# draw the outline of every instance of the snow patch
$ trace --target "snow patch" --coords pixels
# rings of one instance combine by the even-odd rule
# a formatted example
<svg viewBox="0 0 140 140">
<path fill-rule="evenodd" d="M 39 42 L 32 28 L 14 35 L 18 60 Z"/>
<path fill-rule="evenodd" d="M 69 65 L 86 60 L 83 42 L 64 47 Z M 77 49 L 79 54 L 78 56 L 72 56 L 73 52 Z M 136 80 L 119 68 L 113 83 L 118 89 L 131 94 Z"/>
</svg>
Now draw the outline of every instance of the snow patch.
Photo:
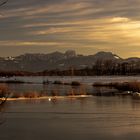
<svg viewBox="0 0 140 140">
<path fill-rule="evenodd" d="M 114 58 L 119 59 L 121 58 L 115 55 Z"/>
<path fill-rule="evenodd" d="M 16 58 L 12 57 L 6 57 L 5 60 L 14 60 Z"/>
</svg>

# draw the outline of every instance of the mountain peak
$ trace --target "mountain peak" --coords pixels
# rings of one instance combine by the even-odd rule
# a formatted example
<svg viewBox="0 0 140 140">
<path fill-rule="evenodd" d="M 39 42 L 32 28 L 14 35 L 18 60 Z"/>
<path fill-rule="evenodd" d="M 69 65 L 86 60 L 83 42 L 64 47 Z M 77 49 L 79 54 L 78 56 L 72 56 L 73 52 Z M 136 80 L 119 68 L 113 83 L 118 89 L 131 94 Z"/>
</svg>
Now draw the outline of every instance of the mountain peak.
<svg viewBox="0 0 140 140">
<path fill-rule="evenodd" d="M 113 52 L 108 52 L 103 51 L 96 53 L 94 56 L 98 59 L 121 59 L 118 55 L 111 53 Z"/>
<path fill-rule="evenodd" d="M 67 50 L 65 53 L 65 54 L 67 58 L 76 57 L 77 55 L 76 56 L 76 51 L 74 50 Z"/>
<path fill-rule="evenodd" d="M 71 67 L 75 68 L 76 69 L 82 69 L 86 67 L 91 67 L 95 65 L 97 61 L 97 60 L 101 60 L 103 64 L 104 63 L 109 60 L 110 60 L 115 63 L 122 63 L 126 61 L 130 63 L 135 63 L 140 62 L 140 59 L 136 58 L 123 59 L 121 58 L 117 55 L 112 53 L 113 52 L 108 52 L 102 51 L 97 53 L 93 55 L 77 55 L 75 51 L 73 50 L 69 50 L 63 53 L 58 51 L 47 54 L 26 54 L 18 56 L 13 58 L 11 57 L 6 59 L 2 58 L 0 60 L 0 70 L 3 71 L 7 70 L 12 71 L 28 71 L 35 72 L 47 70 L 51 70 L 58 69 L 63 70 L 68 69 Z"/>
</svg>

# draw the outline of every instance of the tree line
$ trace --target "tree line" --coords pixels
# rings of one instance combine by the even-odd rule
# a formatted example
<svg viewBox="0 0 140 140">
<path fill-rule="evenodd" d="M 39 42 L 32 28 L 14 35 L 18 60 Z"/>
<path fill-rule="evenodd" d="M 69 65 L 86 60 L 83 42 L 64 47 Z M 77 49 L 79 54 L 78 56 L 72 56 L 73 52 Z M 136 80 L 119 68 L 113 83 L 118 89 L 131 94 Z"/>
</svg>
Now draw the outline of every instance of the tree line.
<svg viewBox="0 0 140 140">
<path fill-rule="evenodd" d="M 0 76 L 34 76 L 93 76 L 98 75 L 96 76 L 107 75 L 139 75 L 140 73 L 140 62 L 130 62 L 132 63 L 124 62 L 115 62 L 111 60 L 97 60 L 93 66 L 88 67 L 81 69 L 76 69 L 73 67 L 68 68 L 70 69 L 62 70 L 57 69 L 53 70 L 46 70 L 39 72 L 35 72 L 17 71 L 0 71 Z"/>
<path fill-rule="evenodd" d="M 130 62 L 132 63 L 124 62 L 115 62 L 111 60 L 97 60 L 93 66 L 87 67 L 83 69 L 74 69 L 74 67 L 71 67 L 67 70 L 57 70 L 59 69 L 49 71 L 47 70 L 43 72 L 39 73 L 42 75 L 47 75 L 54 76 L 52 75 L 65 76 L 92 76 L 99 75 L 97 76 L 106 75 L 139 75 L 140 73 L 140 62 Z"/>
</svg>

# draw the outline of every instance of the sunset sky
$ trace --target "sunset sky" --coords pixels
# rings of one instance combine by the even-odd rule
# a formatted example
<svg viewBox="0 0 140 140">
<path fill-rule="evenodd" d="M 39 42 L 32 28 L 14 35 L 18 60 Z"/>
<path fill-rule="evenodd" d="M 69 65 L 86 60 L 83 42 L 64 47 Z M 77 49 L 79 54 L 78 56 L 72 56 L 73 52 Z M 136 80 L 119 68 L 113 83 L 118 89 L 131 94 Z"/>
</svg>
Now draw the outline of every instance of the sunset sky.
<svg viewBox="0 0 140 140">
<path fill-rule="evenodd" d="M 140 0 L 9 0 L 8 3 L 0 7 L 0 56 L 14 56 L 26 53 L 49 53 L 55 51 L 61 51 L 63 52 L 70 49 L 75 50 L 79 53 L 85 54 L 86 55 L 90 54 L 94 54 L 99 51 L 110 51 L 117 54 L 123 58 L 130 57 L 140 57 Z"/>
</svg>

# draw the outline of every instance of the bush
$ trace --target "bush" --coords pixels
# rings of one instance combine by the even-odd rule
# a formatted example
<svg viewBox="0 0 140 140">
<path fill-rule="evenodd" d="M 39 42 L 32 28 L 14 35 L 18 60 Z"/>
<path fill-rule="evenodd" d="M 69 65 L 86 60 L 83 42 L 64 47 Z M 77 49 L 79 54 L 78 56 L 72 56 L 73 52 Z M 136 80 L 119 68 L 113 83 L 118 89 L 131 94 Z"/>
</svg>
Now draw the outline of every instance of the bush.
<svg viewBox="0 0 140 140">
<path fill-rule="evenodd" d="M 11 97 L 12 98 L 19 98 L 23 96 L 19 93 L 13 93 Z"/>
<path fill-rule="evenodd" d="M 140 92 L 140 82 L 131 82 L 117 83 L 104 83 L 96 82 L 98 83 L 94 83 L 93 86 L 104 86 L 113 87 L 119 90 L 126 91 Z"/>
<path fill-rule="evenodd" d="M 96 87 L 97 86 L 98 87 L 99 86 L 112 87 L 116 86 L 118 83 L 104 83 L 100 82 L 96 82 L 92 85 Z"/>
<path fill-rule="evenodd" d="M 140 92 L 140 82 L 124 82 L 126 83 L 118 84 L 117 83 L 116 88 L 120 90 L 126 91 L 130 90 L 128 91 L 139 92 Z"/>
<path fill-rule="evenodd" d="M 58 91 L 54 90 L 51 91 L 51 96 L 59 96 L 59 95 Z"/>
<path fill-rule="evenodd" d="M 62 85 L 64 83 L 61 81 L 54 81 L 53 85 L 54 84 Z"/>
<path fill-rule="evenodd" d="M 8 97 L 10 93 L 8 88 L 7 85 L 0 85 L 0 98 L 7 98 Z"/>
<path fill-rule="evenodd" d="M 77 81 L 74 81 L 70 84 L 73 86 L 80 86 L 81 84 L 81 83 Z"/>
<path fill-rule="evenodd" d="M 38 93 L 36 92 L 26 92 L 26 94 L 25 92 L 23 96 L 26 98 L 36 98 L 40 97 Z"/>
</svg>

